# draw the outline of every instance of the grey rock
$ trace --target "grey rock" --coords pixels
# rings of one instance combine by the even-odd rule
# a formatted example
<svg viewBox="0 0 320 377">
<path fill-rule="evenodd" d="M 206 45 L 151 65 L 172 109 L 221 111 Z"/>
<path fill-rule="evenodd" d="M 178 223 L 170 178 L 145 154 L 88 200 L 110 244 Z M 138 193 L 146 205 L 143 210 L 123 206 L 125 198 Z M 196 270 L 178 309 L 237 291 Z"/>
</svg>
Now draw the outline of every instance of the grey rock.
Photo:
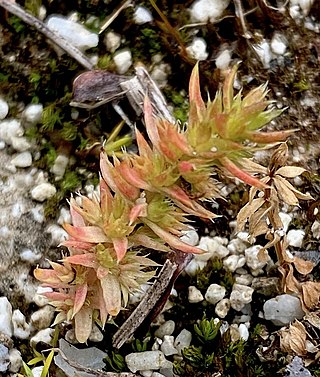
<svg viewBox="0 0 320 377">
<path fill-rule="evenodd" d="M 283 294 L 271 299 L 266 301 L 263 307 L 264 315 L 265 319 L 272 321 L 275 325 L 279 326 L 283 326 L 287 325 L 294 320 L 303 318 L 304 315 L 299 298 L 295 296 L 287 294 Z"/>
<path fill-rule="evenodd" d="M 172 320 L 168 320 L 160 326 L 159 327 L 155 332 L 155 336 L 161 339 L 166 335 L 172 335 L 173 331 L 174 333 L 175 326 L 175 322 Z"/>
<path fill-rule="evenodd" d="M 63 339 L 59 339 L 59 349 L 63 352 L 67 359 L 82 366 L 96 370 L 101 369 L 105 366 L 105 362 L 102 360 L 108 355 L 102 351 L 95 347 L 91 347 L 83 349 L 79 349 L 73 346 L 67 342 Z M 92 377 L 93 374 L 77 370 L 76 368 L 67 363 L 67 361 L 62 358 L 60 354 L 59 354 L 53 358 L 55 363 L 68 377 L 80 376 L 78 377 Z"/>
<path fill-rule="evenodd" d="M 175 347 L 178 351 L 179 355 L 181 355 L 181 350 L 189 346 L 190 346 L 191 340 L 192 340 L 192 336 L 191 332 L 185 329 L 183 329 L 178 335 L 175 340 L 174 345 Z"/>
<path fill-rule="evenodd" d="M 166 361 L 164 354 L 160 351 L 146 351 L 144 352 L 133 353 L 126 355 L 125 360 L 129 369 L 134 373 L 138 371 L 147 370 L 157 370 L 166 365 Z"/>
<path fill-rule="evenodd" d="M 9 358 L 9 351 L 7 347 L 2 344 L 0 344 L 0 373 L 2 373 L 6 372 L 9 366 L 10 361 Z"/>
<path fill-rule="evenodd" d="M 312 374 L 304 367 L 303 362 L 301 358 L 297 356 L 295 356 L 292 361 L 286 368 L 286 376 L 289 377 L 312 377 Z"/>
</svg>

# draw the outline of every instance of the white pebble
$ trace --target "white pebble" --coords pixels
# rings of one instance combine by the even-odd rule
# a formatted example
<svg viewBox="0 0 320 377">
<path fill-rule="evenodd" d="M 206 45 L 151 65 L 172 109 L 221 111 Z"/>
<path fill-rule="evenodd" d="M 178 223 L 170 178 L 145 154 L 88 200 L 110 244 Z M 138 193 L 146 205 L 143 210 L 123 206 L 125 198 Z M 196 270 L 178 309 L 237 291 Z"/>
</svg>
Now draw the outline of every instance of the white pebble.
<svg viewBox="0 0 320 377">
<path fill-rule="evenodd" d="M 205 296 L 206 301 L 207 301 L 212 304 L 215 304 L 224 298 L 226 291 L 225 287 L 221 286 L 217 284 L 211 284 L 207 289 Z"/>
<path fill-rule="evenodd" d="M 46 232 L 51 234 L 51 244 L 57 246 L 68 238 L 68 233 L 60 226 L 56 224 L 52 224 L 47 227 Z"/>
<path fill-rule="evenodd" d="M 56 177 L 56 179 L 61 179 L 64 175 L 69 162 L 69 158 L 67 156 L 63 155 L 58 155 L 55 160 L 53 166 L 52 165 L 51 171 Z"/>
<path fill-rule="evenodd" d="M 9 107 L 7 102 L 4 99 L 0 98 L 0 120 L 3 120 L 7 115 L 9 111 Z"/>
<path fill-rule="evenodd" d="M 104 39 L 104 42 L 108 51 L 109 51 L 112 53 L 114 52 L 120 47 L 121 43 L 121 35 L 112 31 L 111 31 L 107 33 Z"/>
<path fill-rule="evenodd" d="M 12 147 L 17 151 L 20 152 L 24 152 L 30 149 L 31 145 L 28 140 L 24 137 L 12 137 L 11 140 Z"/>
<path fill-rule="evenodd" d="M 115 53 L 113 59 L 117 69 L 118 74 L 122 74 L 126 73 L 131 66 L 132 64 L 132 55 L 130 50 L 128 49 L 124 49 Z"/>
<path fill-rule="evenodd" d="M 196 303 L 200 302 L 204 300 L 204 298 L 202 294 L 198 288 L 194 286 L 189 286 L 188 289 L 188 301 L 191 303 Z"/>
<path fill-rule="evenodd" d="M 189 245 L 194 246 L 198 245 L 199 241 L 199 236 L 197 232 L 193 229 L 189 229 L 191 230 L 183 231 L 182 230 L 182 235 L 180 238 L 181 240 Z"/>
<path fill-rule="evenodd" d="M 305 231 L 303 230 L 291 229 L 287 234 L 287 241 L 290 247 L 291 246 L 301 248 L 303 241 L 303 239 L 305 235 Z"/>
<path fill-rule="evenodd" d="M 35 377 L 41 377 L 42 375 L 42 373 L 44 366 L 39 366 L 32 368 L 32 376 Z"/>
<path fill-rule="evenodd" d="M 147 370 L 155 370 L 159 369 L 166 364 L 166 360 L 164 354 L 160 351 L 146 351 L 144 352 L 132 353 L 125 356 L 125 361 L 130 371 L 134 373 L 138 371 Z"/>
<path fill-rule="evenodd" d="M 268 42 L 264 39 L 259 43 L 257 44 L 253 44 L 252 46 L 259 57 L 265 69 L 270 67 L 270 62 L 272 59 L 273 58 L 270 46 Z"/>
<path fill-rule="evenodd" d="M 34 296 L 33 300 L 36 305 L 40 307 L 42 307 L 48 304 L 49 300 L 41 293 L 50 292 L 52 292 L 52 288 L 39 286 L 35 295 Z"/>
<path fill-rule="evenodd" d="M 30 249 L 26 248 L 25 248 L 20 251 L 20 256 L 21 260 L 26 262 L 30 264 L 34 264 L 36 262 L 42 257 L 41 253 L 37 253 Z"/>
<path fill-rule="evenodd" d="M 282 222 L 284 231 L 287 232 L 289 226 L 292 220 L 292 216 L 284 212 L 280 212 L 279 214 L 281 221 Z"/>
<path fill-rule="evenodd" d="M 24 132 L 22 127 L 21 126 L 21 122 L 15 119 L 10 119 L 6 120 L 0 121 L 0 139 L 1 139 L 7 144 L 11 145 L 12 141 L 12 137 L 20 137 L 22 136 Z"/>
<path fill-rule="evenodd" d="M 241 323 L 238 327 L 240 338 L 245 341 L 247 341 L 249 338 L 249 332 L 247 326 L 243 323 Z"/>
<path fill-rule="evenodd" d="M 23 113 L 23 118 L 24 116 L 25 121 L 31 125 L 35 125 L 41 122 L 42 118 L 43 109 L 43 105 L 41 104 L 29 104 L 25 109 Z"/>
<path fill-rule="evenodd" d="M 192 338 L 192 336 L 191 332 L 185 329 L 183 329 L 178 335 L 175 340 L 174 345 L 177 350 L 179 355 L 181 355 L 181 350 L 185 348 L 190 346 Z"/>
<path fill-rule="evenodd" d="M 139 25 L 150 22 L 154 19 L 153 18 L 152 13 L 146 8 L 142 6 L 137 6 L 134 12 L 133 18 L 135 23 Z"/>
<path fill-rule="evenodd" d="M 206 60 L 208 56 L 208 52 L 206 51 L 207 47 L 207 43 L 206 42 L 203 38 L 195 37 L 192 42 L 186 49 L 188 55 L 192 58 L 196 60 Z"/>
<path fill-rule="evenodd" d="M 224 259 L 223 262 L 224 267 L 228 270 L 232 272 L 234 272 L 236 269 L 241 267 L 244 266 L 245 262 L 245 258 L 241 255 L 230 255 Z"/>
<path fill-rule="evenodd" d="M 33 329 L 37 330 L 41 330 L 49 327 L 51 324 L 54 317 L 54 308 L 50 305 L 46 305 L 33 313 L 31 316 L 30 321 L 31 324 Z"/>
<path fill-rule="evenodd" d="M 54 329 L 50 328 L 46 328 L 46 329 L 41 330 L 34 335 L 30 340 L 30 343 L 31 347 L 35 348 L 35 347 L 39 342 L 43 342 L 49 344 L 50 344 L 51 341 L 54 333 Z"/>
<path fill-rule="evenodd" d="M 159 327 L 155 332 L 155 336 L 161 339 L 166 335 L 172 335 L 175 329 L 175 322 L 172 320 L 168 320 L 160 326 Z"/>
<path fill-rule="evenodd" d="M 60 209 L 60 213 L 59 216 L 57 220 L 57 224 L 62 225 L 65 223 L 71 223 L 71 217 L 69 209 L 65 207 L 63 207 Z"/>
<path fill-rule="evenodd" d="M 164 355 L 167 356 L 173 355 L 178 353 L 177 349 L 174 346 L 174 336 L 165 335 L 163 341 L 160 348 Z"/>
<path fill-rule="evenodd" d="M 286 39 L 283 35 L 279 33 L 275 33 L 272 38 L 271 41 L 271 48 L 272 52 L 278 55 L 283 55 L 285 52 L 287 47 L 287 43 Z"/>
<path fill-rule="evenodd" d="M 253 280 L 253 276 L 250 274 L 246 274 L 248 273 L 236 276 L 235 277 L 235 283 L 248 286 L 251 285 L 251 284 Z"/>
<path fill-rule="evenodd" d="M 235 238 L 230 241 L 227 247 L 227 248 L 231 254 L 236 254 L 236 255 L 244 253 L 245 249 L 247 248 L 248 244 L 247 242 L 243 242 L 241 239 L 237 238 Z"/>
<path fill-rule="evenodd" d="M 100 329 L 99 329 L 97 325 L 94 324 L 92 328 L 92 330 L 88 339 L 89 341 L 94 342 L 101 342 L 103 339 L 103 334 Z"/>
<path fill-rule="evenodd" d="M 27 339 L 30 335 L 30 326 L 26 321 L 26 319 L 24 315 L 20 310 L 17 309 L 13 311 L 12 319 L 13 327 L 13 336 L 20 339 Z"/>
<path fill-rule="evenodd" d="M 73 45 L 82 51 L 84 51 L 90 48 L 98 46 L 99 39 L 98 35 L 85 28 L 83 25 L 66 18 L 62 16 L 50 16 L 45 22 L 50 30 L 52 30 L 56 32 L 69 41 Z"/>
<path fill-rule="evenodd" d="M 320 239 L 320 222 L 316 220 L 315 220 L 311 227 L 311 230 L 314 238 L 319 239 Z"/>
<path fill-rule="evenodd" d="M 0 297 L 0 309 L 1 307 L 0 314 L 0 333 L 4 333 L 6 335 L 10 337 L 12 337 L 13 333 L 12 314 L 12 307 L 10 303 L 7 298 L 8 297 Z"/>
<path fill-rule="evenodd" d="M 190 9 L 190 14 L 192 22 L 209 22 L 207 21 L 213 22 L 217 21 L 223 14 L 224 10 L 229 6 L 230 0 L 196 0 L 192 5 Z"/>
<path fill-rule="evenodd" d="M 41 183 L 32 189 L 31 194 L 32 199 L 36 200 L 37 201 L 42 202 L 52 197 L 56 194 L 56 187 L 51 184 L 47 182 L 43 182 L 45 183 Z"/>
<path fill-rule="evenodd" d="M 22 359 L 20 351 L 14 348 L 9 351 L 9 358 L 10 364 L 9 371 L 12 373 L 18 373 L 22 365 Z"/>
<path fill-rule="evenodd" d="M 227 315 L 230 309 L 231 303 L 230 305 L 230 300 L 227 298 L 225 298 L 223 299 L 217 303 L 215 307 L 215 311 L 216 315 L 220 318 L 225 318 Z"/>
<path fill-rule="evenodd" d="M 230 303 L 232 308 L 237 311 L 240 311 L 244 306 L 252 301 L 252 295 L 254 291 L 253 288 L 244 285 L 238 284 L 237 283 L 233 285 L 233 288 L 230 297 Z"/>
<path fill-rule="evenodd" d="M 189 276 L 195 276 L 197 272 L 201 270 L 206 266 L 206 262 L 204 261 L 198 260 L 197 261 L 195 257 L 186 267 L 184 270 Z M 199 255 L 198 253 L 197 255 Z"/>
<path fill-rule="evenodd" d="M 218 237 L 210 238 L 212 237 L 201 237 L 199 245 L 199 247 L 203 249 L 203 250 L 207 250 L 212 256 L 213 257 L 221 258 L 221 259 L 226 257 L 229 253 L 228 249 L 224 246 L 223 241 L 223 240 Z"/>
<path fill-rule="evenodd" d="M 245 254 L 246 262 L 247 266 L 252 270 L 258 270 L 263 268 L 268 262 L 271 258 L 268 254 L 266 254 L 265 261 L 261 261 L 258 256 L 259 252 L 262 248 L 262 246 L 258 245 L 253 245 L 245 250 Z"/>
<path fill-rule="evenodd" d="M 30 152 L 26 151 L 18 154 L 17 153 L 13 159 L 12 157 L 11 164 L 14 165 L 16 167 L 24 168 L 29 167 L 32 165 L 32 156 Z"/>
<path fill-rule="evenodd" d="M 225 70 L 229 67 L 231 59 L 231 51 L 227 49 L 226 49 L 219 53 L 219 54 L 216 58 L 215 62 L 218 69 Z"/>
</svg>

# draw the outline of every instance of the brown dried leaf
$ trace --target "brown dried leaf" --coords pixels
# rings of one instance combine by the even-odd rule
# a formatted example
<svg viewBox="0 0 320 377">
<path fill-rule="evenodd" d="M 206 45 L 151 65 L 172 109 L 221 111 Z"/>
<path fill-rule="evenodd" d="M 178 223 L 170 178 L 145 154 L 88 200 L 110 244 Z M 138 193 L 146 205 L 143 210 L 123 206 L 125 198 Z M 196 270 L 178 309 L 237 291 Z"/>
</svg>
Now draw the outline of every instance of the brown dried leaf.
<svg viewBox="0 0 320 377">
<path fill-rule="evenodd" d="M 247 203 L 239 212 L 237 218 L 237 231 L 239 231 L 243 230 L 248 218 L 255 212 L 263 205 L 265 201 L 264 198 L 256 198 L 258 199 L 253 199 L 252 201 Z"/>
<path fill-rule="evenodd" d="M 310 312 L 312 313 L 307 313 L 304 318 L 307 321 L 313 326 L 320 330 L 320 313 L 314 312 Z"/>
<path fill-rule="evenodd" d="M 320 283 L 318 282 L 307 281 L 302 283 L 302 297 L 305 305 L 308 309 L 312 309 L 316 308 L 320 301 Z"/>
<path fill-rule="evenodd" d="M 282 179 L 281 180 L 285 186 L 286 185 L 288 189 L 292 191 L 297 198 L 303 200 L 312 200 L 313 198 L 311 195 L 302 193 L 298 190 L 285 179 L 279 176 L 276 177 L 280 179 Z"/>
<path fill-rule="evenodd" d="M 273 181 L 276 187 L 279 197 L 286 203 L 290 205 L 297 205 L 300 203 L 299 202 L 292 190 L 293 186 L 288 183 L 285 179 L 278 175 L 274 178 L 274 180 Z M 291 187 L 288 187 L 288 185 L 291 186 Z"/>
<path fill-rule="evenodd" d="M 259 209 L 250 216 L 249 221 L 249 233 L 251 237 L 255 237 L 259 235 L 267 233 L 268 229 L 268 225 L 267 225 L 265 217 L 268 212 L 269 212 L 271 208 L 270 207 L 266 209 L 265 208 L 261 208 Z"/>
<path fill-rule="evenodd" d="M 293 263 L 296 269 L 300 274 L 305 275 L 309 274 L 313 269 L 314 267 L 314 263 L 310 261 L 301 259 L 302 258 L 295 257 Z"/>
<path fill-rule="evenodd" d="M 294 277 L 293 272 L 293 268 L 291 264 L 289 266 L 288 264 L 289 270 L 285 279 L 285 291 L 287 292 L 291 292 L 295 293 L 299 295 L 300 293 L 301 283 L 299 283 L 297 279 Z"/>
<path fill-rule="evenodd" d="M 257 259 L 261 262 L 265 263 L 269 261 L 270 259 L 270 257 L 266 249 L 265 248 L 261 248 L 258 252 L 257 255 Z"/>
<path fill-rule="evenodd" d="M 281 349 L 285 352 L 292 353 L 296 355 L 303 356 L 307 353 L 306 346 L 306 341 L 307 335 L 306 330 L 303 324 L 297 320 L 289 326 L 289 329 L 280 331 L 280 345 Z"/>
<path fill-rule="evenodd" d="M 287 178 L 296 178 L 294 177 L 301 175 L 304 171 L 305 173 L 306 169 L 300 167 L 292 166 L 283 166 L 285 167 L 280 167 L 275 173 L 277 176 L 278 174 L 280 175 Z"/>
<path fill-rule="evenodd" d="M 246 158 L 244 158 L 241 160 L 241 164 L 246 171 L 251 174 L 258 173 L 266 175 L 268 171 L 267 168 L 257 163 L 256 163 L 250 159 Z"/>
</svg>

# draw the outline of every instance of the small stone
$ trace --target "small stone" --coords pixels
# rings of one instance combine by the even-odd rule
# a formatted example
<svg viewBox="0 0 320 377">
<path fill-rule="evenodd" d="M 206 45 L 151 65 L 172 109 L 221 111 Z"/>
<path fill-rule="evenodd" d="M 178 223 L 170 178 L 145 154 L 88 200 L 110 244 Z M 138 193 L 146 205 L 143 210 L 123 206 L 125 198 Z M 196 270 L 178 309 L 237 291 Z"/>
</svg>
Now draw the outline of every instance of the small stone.
<svg viewBox="0 0 320 377">
<path fill-rule="evenodd" d="M 8 368 L 10 363 L 9 356 L 9 351 L 7 347 L 2 344 L 0 344 L 0 373 L 4 373 L 6 372 Z"/>
<path fill-rule="evenodd" d="M 209 237 L 201 237 L 199 245 L 199 247 L 203 249 L 204 250 L 206 250 L 211 254 L 212 258 L 216 257 L 221 259 L 226 257 L 229 253 L 229 250 L 223 245 L 222 240 L 219 239 L 219 237 L 213 237 L 215 238 Z"/>
<path fill-rule="evenodd" d="M 132 64 L 132 55 L 130 50 L 128 49 L 124 49 L 120 51 L 117 51 L 114 55 L 113 59 L 117 69 L 117 72 L 120 74 L 125 74 L 131 66 Z"/>
<path fill-rule="evenodd" d="M 91 334 L 90 335 L 88 339 L 89 341 L 94 342 L 101 342 L 103 339 L 103 334 L 100 330 L 97 325 L 94 324 L 92 328 Z"/>
<path fill-rule="evenodd" d="M 319 239 L 320 239 L 320 222 L 316 220 L 315 220 L 311 227 L 311 231 L 313 235 L 314 238 Z"/>
<path fill-rule="evenodd" d="M 1 307 L 0 314 L 0 333 L 4 333 L 6 335 L 10 337 L 12 337 L 13 333 L 12 316 L 12 307 L 10 303 L 7 298 L 8 297 L 0 297 L 0 309 Z"/>
<path fill-rule="evenodd" d="M 46 232 L 51 234 L 51 244 L 57 246 L 68 238 L 68 233 L 60 226 L 56 224 L 51 224 L 46 230 Z"/>
<path fill-rule="evenodd" d="M 20 310 L 17 309 L 13 311 L 12 319 L 13 327 L 13 336 L 20 339 L 27 339 L 30 335 L 30 326 L 26 321 L 26 319 L 24 315 Z"/>
<path fill-rule="evenodd" d="M 273 296 L 273 297 L 279 293 L 280 283 L 279 278 L 275 277 L 267 277 L 261 276 L 263 277 L 257 277 L 253 278 L 251 287 L 258 293 L 268 297 Z"/>
<path fill-rule="evenodd" d="M 49 299 L 42 294 L 43 293 L 48 292 L 52 292 L 52 288 L 39 286 L 33 300 L 35 304 L 39 307 L 42 307 L 48 304 Z"/>
<path fill-rule="evenodd" d="M 195 37 L 192 42 L 188 47 L 186 47 L 187 54 L 192 58 L 199 61 L 204 60 L 206 60 L 209 54 L 206 50 L 207 48 L 207 44 L 205 40 L 203 38 Z"/>
<path fill-rule="evenodd" d="M 230 303 L 232 308 L 237 311 L 240 311 L 244 306 L 252 301 L 252 295 L 254 291 L 253 288 L 244 285 L 238 284 L 237 283 L 233 285 L 233 288 L 230 297 Z"/>
<path fill-rule="evenodd" d="M 271 259 L 268 253 L 262 262 L 259 258 L 259 253 L 262 248 L 262 246 L 258 245 L 253 245 L 245 250 L 245 254 L 246 262 L 247 266 L 252 270 L 255 270 L 262 269 L 268 262 Z"/>
<path fill-rule="evenodd" d="M 138 371 L 147 370 L 156 370 L 161 368 L 165 364 L 166 360 L 164 354 L 160 351 L 146 351 L 144 352 L 132 353 L 125 356 L 125 361 L 130 371 L 134 373 Z"/>
<path fill-rule="evenodd" d="M 23 152 L 15 155 L 15 157 L 11 160 L 11 164 L 17 167 L 18 168 L 27 168 L 32 165 L 32 156 L 30 152 Z"/>
<path fill-rule="evenodd" d="M 153 21 L 153 17 L 151 12 L 146 8 L 142 6 L 137 6 L 134 12 L 133 19 L 134 17 L 134 22 L 139 25 L 140 25 Z"/>
<path fill-rule="evenodd" d="M 275 33 L 272 38 L 271 41 L 271 48 L 272 52 L 278 55 L 283 55 L 285 52 L 287 47 L 287 43 L 286 39 L 283 35 L 279 33 Z"/>
<path fill-rule="evenodd" d="M 230 301 L 228 298 L 224 298 L 216 304 L 215 311 L 216 315 L 220 318 L 225 318 L 227 315 L 230 309 L 231 303 L 230 305 Z"/>
<path fill-rule="evenodd" d="M 44 366 L 40 366 L 32 368 L 32 376 L 35 377 L 41 377 L 42 375 L 43 370 Z"/>
<path fill-rule="evenodd" d="M 37 201 L 42 202 L 52 197 L 56 194 L 56 187 L 51 184 L 47 182 L 43 182 L 45 183 L 41 183 L 32 189 L 31 194 L 32 199 L 36 200 Z"/>
<path fill-rule="evenodd" d="M 54 316 L 54 309 L 51 305 L 47 305 L 34 312 L 31 316 L 31 324 L 34 330 L 41 330 L 49 327 L 51 324 L 53 320 Z"/>
<path fill-rule="evenodd" d="M 214 22 L 221 18 L 225 9 L 229 6 L 230 0 L 196 0 L 192 5 L 190 9 L 190 16 L 193 22 Z"/>
<path fill-rule="evenodd" d="M 162 343 L 160 348 L 164 355 L 167 356 L 173 355 L 178 353 L 177 349 L 174 346 L 174 336 L 165 335 L 164 338 L 163 343 Z"/>
<path fill-rule="evenodd" d="M 66 18 L 62 16 L 50 16 L 45 22 L 50 30 L 52 30 L 56 32 L 66 39 L 74 46 L 83 51 L 98 45 L 99 41 L 98 35 L 85 28 L 83 25 Z"/>
<path fill-rule="evenodd" d="M 145 371 L 140 371 L 140 375 L 143 377 L 152 377 L 153 371 L 151 370 L 147 370 Z"/>
<path fill-rule="evenodd" d="M 303 360 L 300 358 L 301 357 L 295 356 L 291 362 L 291 363 L 287 365 L 285 372 L 285 376 L 290 377 L 313 377 L 313 376 L 308 369 L 307 370 L 304 366 Z"/>
<path fill-rule="evenodd" d="M 245 341 L 247 341 L 249 338 L 249 332 L 247 326 L 245 324 L 241 323 L 238 327 L 240 338 L 241 339 Z"/>
<path fill-rule="evenodd" d="M 112 31 L 111 31 L 107 33 L 104 39 L 104 42 L 108 51 L 109 51 L 112 53 L 114 52 L 120 47 L 121 43 L 121 35 Z"/>
<path fill-rule="evenodd" d="M 166 335 L 172 335 L 173 331 L 174 332 L 175 327 L 175 323 L 173 320 L 169 320 L 165 322 L 155 331 L 155 336 L 161 339 Z"/>
<path fill-rule="evenodd" d="M 20 251 L 20 256 L 21 260 L 26 262 L 30 264 L 34 264 L 36 262 L 40 259 L 41 259 L 42 255 L 41 253 L 34 252 L 33 250 L 26 248 L 25 248 Z"/>
<path fill-rule="evenodd" d="M 211 284 L 208 288 L 205 294 L 205 300 L 214 305 L 218 302 L 223 299 L 226 293 L 226 288 L 217 284 Z"/>
<path fill-rule="evenodd" d="M 9 371 L 12 373 L 18 373 L 22 365 L 22 359 L 21 354 L 18 349 L 13 349 L 9 351 L 9 358 L 10 364 Z"/>
<path fill-rule="evenodd" d="M 284 231 L 287 232 L 288 230 L 288 228 L 292 220 L 292 216 L 284 212 L 280 212 L 279 214 L 281 221 L 282 222 Z"/>
<path fill-rule="evenodd" d="M 199 241 L 199 236 L 197 232 L 193 229 L 189 229 L 191 230 L 183 231 L 182 234 L 183 234 L 180 238 L 181 240 L 189 245 L 194 246 L 198 245 Z"/>
<path fill-rule="evenodd" d="M 302 247 L 303 239 L 305 235 L 305 231 L 302 230 L 292 229 L 287 233 L 287 241 L 289 245 L 295 247 L 300 248 Z"/>
<path fill-rule="evenodd" d="M 0 120 L 3 120 L 7 115 L 9 111 L 9 107 L 7 102 L 4 99 L 0 98 Z"/>
<path fill-rule="evenodd" d="M 1 139 L 7 144 L 11 145 L 12 143 L 12 138 L 15 137 L 21 137 L 23 134 L 23 129 L 21 126 L 21 122 L 15 119 L 6 120 L 0 121 L 0 139 Z"/>
<path fill-rule="evenodd" d="M 24 137 L 12 137 L 11 140 L 12 147 L 17 151 L 20 152 L 24 152 L 31 148 L 31 145 L 28 140 Z"/>
<path fill-rule="evenodd" d="M 257 44 L 253 44 L 252 46 L 254 49 L 265 69 L 270 67 L 270 62 L 272 59 L 273 58 L 270 46 L 268 42 L 264 39 L 259 43 Z"/>
<path fill-rule="evenodd" d="M 192 336 L 191 332 L 185 329 L 183 329 L 178 335 L 175 340 L 174 345 L 177 350 L 179 355 L 181 355 L 181 350 L 185 348 L 190 346 L 192 338 Z"/>
<path fill-rule="evenodd" d="M 54 333 L 54 329 L 50 328 L 46 328 L 46 329 L 41 330 L 34 335 L 30 340 L 30 344 L 34 349 L 39 342 L 43 342 L 49 344 L 52 340 L 53 335 Z"/>
<path fill-rule="evenodd" d="M 67 156 L 63 155 L 58 155 L 54 162 L 53 167 L 52 165 L 51 171 L 56 177 L 56 179 L 61 179 L 64 175 L 69 162 L 69 158 Z"/>
<path fill-rule="evenodd" d="M 30 124 L 28 125 L 35 125 L 41 122 L 42 118 L 43 109 L 43 105 L 41 104 L 29 104 L 25 109 L 23 113 L 23 116 L 26 122 Z"/>
<path fill-rule="evenodd" d="M 197 272 L 203 269 L 206 265 L 206 261 L 196 260 L 197 255 L 201 255 L 199 254 L 198 253 L 192 261 L 188 264 L 184 270 L 189 276 L 195 276 Z"/>
<path fill-rule="evenodd" d="M 245 259 L 244 256 L 240 255 L 230 255 L 224 259 L 223 262 L 224 267 L 228 270 L 232 272 L 233 272 L 238 268 L 243 267 L 245 263 Z"/>
<path fill-rule="evenodd" d="M 296 319 L 302 319 L 304 315 L 299 298 L 295 296 L 287 294 L 283 294 L 271 299 L 270 299 L 265 302 L 263 307 L 265 320 L 271 320 L 273 324 L 277 326 L 285 326 L 289 324 Z"/>
<path fill-rule="evenodd" d="M 189 286 L 188 289 L 188 301 L 191 303 L 196 303 L 200 302 L 204 300 L 204 298 L 202 294 L 198 288 L 194 286 Z"/>
<path fill-rule="evenodd" d="M 229 67 L 231 59 L 231 51 L 227 49 L 226 49 L 219 53 L 219 54 L 216 58 L 215 62 L 218 69 L 225 70 Z"/>
<path fill-rule="evenodd" d="M 240 275 L 239 276 L 235 276 L 235 283 L 243 285 L 250 286 L 252 282 L 253 278 L 254 277 L 250 274 L 246 274 L 248 273 Z"/>
</svg>

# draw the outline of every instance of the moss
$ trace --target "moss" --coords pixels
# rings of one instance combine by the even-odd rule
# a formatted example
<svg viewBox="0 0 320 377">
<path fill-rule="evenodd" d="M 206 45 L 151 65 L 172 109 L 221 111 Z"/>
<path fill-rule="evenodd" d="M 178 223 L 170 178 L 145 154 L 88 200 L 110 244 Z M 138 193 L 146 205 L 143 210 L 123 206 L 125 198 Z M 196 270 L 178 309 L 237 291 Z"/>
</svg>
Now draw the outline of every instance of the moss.
<svg viewBox="0 0 320 377">
<path fill-rule="evenodd" d="M 45 132 L 46 131 L 53 131 L 56 125 L 61 125 L 62 120 L 61 117 L 61 110 L 60 108 L 56 108 L 55 104 L 51 104 L 43 109 L 42 118 L 42 124 L 41 131 Z"/>
<path fill-rule="evenodd" d="M 75 171 L 67 171 L 64 176 L 62 181 L 60 181 L 60 188 L 64 194 L 76 191 L 77 189 L 81 188 L 81 179 L 77 172 Z"/>
<path fill-rule="evenodd" d="M 71 122 L 65 122 L 63 123 L 62 128 L 59 132 L 59 133 L 64 140 L 69 141 L 73 141 L 77 138 L 78 134 L 78 129 L 77 125 L 70 121 Z"/>
</svg>

